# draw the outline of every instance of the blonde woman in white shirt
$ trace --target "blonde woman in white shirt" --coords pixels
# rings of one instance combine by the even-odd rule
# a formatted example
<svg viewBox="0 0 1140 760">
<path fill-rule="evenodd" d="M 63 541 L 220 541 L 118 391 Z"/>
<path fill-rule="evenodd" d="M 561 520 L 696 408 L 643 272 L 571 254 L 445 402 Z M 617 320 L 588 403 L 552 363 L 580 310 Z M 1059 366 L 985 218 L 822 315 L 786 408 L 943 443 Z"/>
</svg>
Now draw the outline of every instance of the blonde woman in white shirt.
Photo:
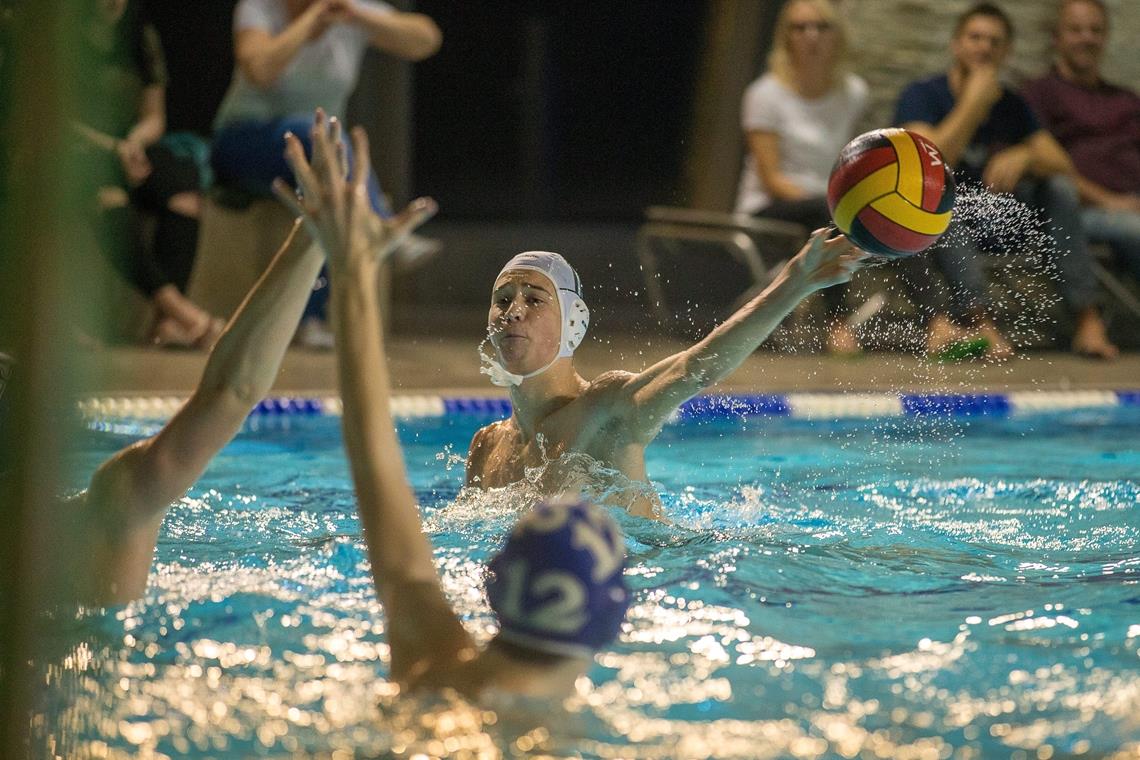
<svg viewBox="0 0 1140 760">
<path fill-rule="evenodd" d="M 814 230 L 831 224 L 825 195 L 829 173 L 839 151 L 853 136 L 868 103 L 868 87 L 863 79 L 845 70 L 847 33 L 831 0 L 793 0 L 785 5 L 778 18 L 768 72 L 753 82 L 744 93 L 741 118 L 748 149 L 735 210 L 757 216 L 795 222 Z M 829 323 L 827 346 L 832 353 L 852 354 L 861 348 L 843 313 L 846 286 L 825 290 Z"/>
</svg>

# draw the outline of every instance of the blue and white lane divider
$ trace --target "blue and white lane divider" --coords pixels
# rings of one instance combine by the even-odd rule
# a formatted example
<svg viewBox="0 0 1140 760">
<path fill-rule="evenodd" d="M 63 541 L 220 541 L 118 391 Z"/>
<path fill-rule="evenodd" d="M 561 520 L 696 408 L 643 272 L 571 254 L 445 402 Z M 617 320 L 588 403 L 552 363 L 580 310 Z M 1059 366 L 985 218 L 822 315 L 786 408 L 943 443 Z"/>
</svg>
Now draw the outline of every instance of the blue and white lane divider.
<svg viewBox="0 0 1140 760">
<path fill-rule="evenodd" d="M 933 393 L 911 394 L 867 393 L 807 393 L 698 396 L 682 405 L 675 418 L 687 420 L 771 416 L 811 419 L 869 418 L 907 416 L 1008 416 L 1014 414 L 1140 405 L 1140 390 L 1112 391 L 1026 391 L 1003 393 Z M 434 395 L 399 395 L 392 398 L 392 414 L 400 419 L 435 418 L 455 414 L 500 418 L 508 416 L 512 409 L 508 398 L 501 397 L 445 397 Z M 167 418 L 180 408 L 186 399 L 175 397 L 92 397 L 79 402 L 79 411 L 88 419 L 125 418 L 148 419 Z M 339 397 L 270 397 L 258 404 L 252 414 L 260 416 L 341 416 L 342 406 Z"/>
</svg>

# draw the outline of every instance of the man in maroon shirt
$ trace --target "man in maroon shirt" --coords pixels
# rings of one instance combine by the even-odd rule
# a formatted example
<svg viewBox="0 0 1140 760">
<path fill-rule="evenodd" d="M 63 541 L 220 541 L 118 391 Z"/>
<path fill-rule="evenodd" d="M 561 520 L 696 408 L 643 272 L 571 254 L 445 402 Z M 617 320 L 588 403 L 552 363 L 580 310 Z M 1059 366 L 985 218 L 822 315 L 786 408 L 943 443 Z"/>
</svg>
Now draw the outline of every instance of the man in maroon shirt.
<svg viewBox="0 0 1140 760">
<path fill-rule="evenodd" d="M 1081 220 L 1091 242 L 1107 243 L 1140 280 L 1140 96 L 1132 90 L 1106 82 L 1101 76 L 1101 64 L 1108 33 L 1108 16 L 1103 0 L 1063 0 L 1054 32 L 1055 64 L 1046 76 L 1028 83 L 1023 93 L 1042 121 L 1070 154 L 1078 173 L 1076 179 L 1083 207 Z"/>
</svg>

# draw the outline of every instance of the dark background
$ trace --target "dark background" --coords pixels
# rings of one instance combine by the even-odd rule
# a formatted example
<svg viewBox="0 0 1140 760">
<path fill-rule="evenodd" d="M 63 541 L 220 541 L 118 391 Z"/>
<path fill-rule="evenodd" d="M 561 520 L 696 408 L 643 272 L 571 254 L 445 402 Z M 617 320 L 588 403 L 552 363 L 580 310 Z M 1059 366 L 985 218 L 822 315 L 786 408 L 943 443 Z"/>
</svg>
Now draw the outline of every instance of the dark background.
<svg viewBox="0 0 1140 760">
<path fill-rule="evenodd" d="M 445 43 L 439 54 L 415 67 L 415 186 L 420 193 L 433 192 L 451 216 L 520 219 L 614 219 L 639 217 L 647 203 L 665 200 L 674 189 L 683 158 L 706 10 L 704 2 L 536 3 L 459 3 L 448 0 L 419 2 L 417 8 L 434 18 L 443 31 Z"/>
<path fill-rule="evenodd" d="M 696 0 L 616 3 L 500 2 L 483 3 L 423 0 L 415 8 L 433 18 L 443 31 L 444 45 L 437 55 L 412 67 L 412 193 L 433 195 L 440 201 L 442 218 L 552 221 L 559 220 L 631 220 L 640 218 L 646 205 L 676 196 L 690 119 L 709 3 Z M 233 65 L 231 21 L 235 0 L 200 0 L 191 3 L 143 0 L 144 10 L 160 32 L 171 76 L 168 94 L 169 129 L 208 133 L 212 119 L 228 84 Z M 385 82 L 364 76 L 360 87 L 384 88 Z"/>
<path fill-rule="evenodd" d="M 723 195 L 734 195 L 743 148 L 738 126 L 739 90 L 756 75 L 764 56 L 754 43 L 763 37 L 781 3 L 751 0 L 739 6 L 699 0 L 628 0 L 601 2 L 419 0 L 392 4 L 427 14 L 442 28 L 443 46 L 435 56 L 415 64 L 401 63 L 372 50 L 364 61 L 359 89 L 350 103 L 348 119 L 369 129 L 376 171 L 396 207 L 421 194 L 436 197 L 442 211 L 421 233 L 442 242 L 443 252 L 415 270 L 396 274 L 395 301 L 411 306 L 394 310 L 394 329 L 428 331 L 457 320 L 457 308 L 480 313 L 457 321 L 479 327 L 490 281 L 511 255 L 529 249 L 558 251 L 574 264 L 585 282 L 597 327 L 616 323 L 633 330 L 650 322 L 635 235 L 650 204 L 687 206 L 697 202 L 694 178 Z M 207 134 L 233 69 L 231 19 L 237 0 L 137 0 L 158 29 L 166 51 L 171 79 L 168 95 L 169 128 Z M 700 255 L 701 269 L 672 280 L 669 298 L 695 314 L 724 316 L 705 304 L 731 304 L 748 282 L 748 272 L 736 261 Z"/>
</svg>

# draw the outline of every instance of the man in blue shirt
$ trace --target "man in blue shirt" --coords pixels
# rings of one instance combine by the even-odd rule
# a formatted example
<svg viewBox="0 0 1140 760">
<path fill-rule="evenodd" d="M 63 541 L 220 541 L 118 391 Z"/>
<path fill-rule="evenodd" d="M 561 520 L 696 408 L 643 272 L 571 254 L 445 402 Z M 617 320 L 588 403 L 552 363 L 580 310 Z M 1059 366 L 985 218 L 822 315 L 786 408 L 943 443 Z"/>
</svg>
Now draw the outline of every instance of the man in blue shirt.
<svg viewBox="0 0 1140 760">
<path fill-rule="evenodd" d="M 994 4 L 980 3 L 963 14 L 957 22 L 950 47 L 954 63 L 948 72 L 910 84 L 899 98 L 895 121 L 903 127 L 918 132 L 935 142 L 961 182 L 980 183 L 993 193 L 1009 193 L 1041 213 L 1045 232 L 1053 242 L 1061 294 L 1076 323 L 1072 344 L 1075 352 L 1100 359 L 1114 359 L 1119 351 L 1109 342 L 1096 303 L 1097 291 L 1086 241 L 1080 222 L 1080 203 L 1073 177 L 1075 172 L 1068 155 L 1038 121 L 1026 101 L 1001 83 L 999 74 L 1012 46 L 1013 30 L 1009 17 Z M 971 235 L 952 232 L 932 256 L 950 286 L 951 315 L 940 313 L 930 300 L 929 289 L 912 294 L 928 314 L 928 350 L 935 353 L 972 331 L 989 340 L 989 358 L 1007 359 L 1014 351 L 991 319 L 982 267 Z"/>
</svg>

